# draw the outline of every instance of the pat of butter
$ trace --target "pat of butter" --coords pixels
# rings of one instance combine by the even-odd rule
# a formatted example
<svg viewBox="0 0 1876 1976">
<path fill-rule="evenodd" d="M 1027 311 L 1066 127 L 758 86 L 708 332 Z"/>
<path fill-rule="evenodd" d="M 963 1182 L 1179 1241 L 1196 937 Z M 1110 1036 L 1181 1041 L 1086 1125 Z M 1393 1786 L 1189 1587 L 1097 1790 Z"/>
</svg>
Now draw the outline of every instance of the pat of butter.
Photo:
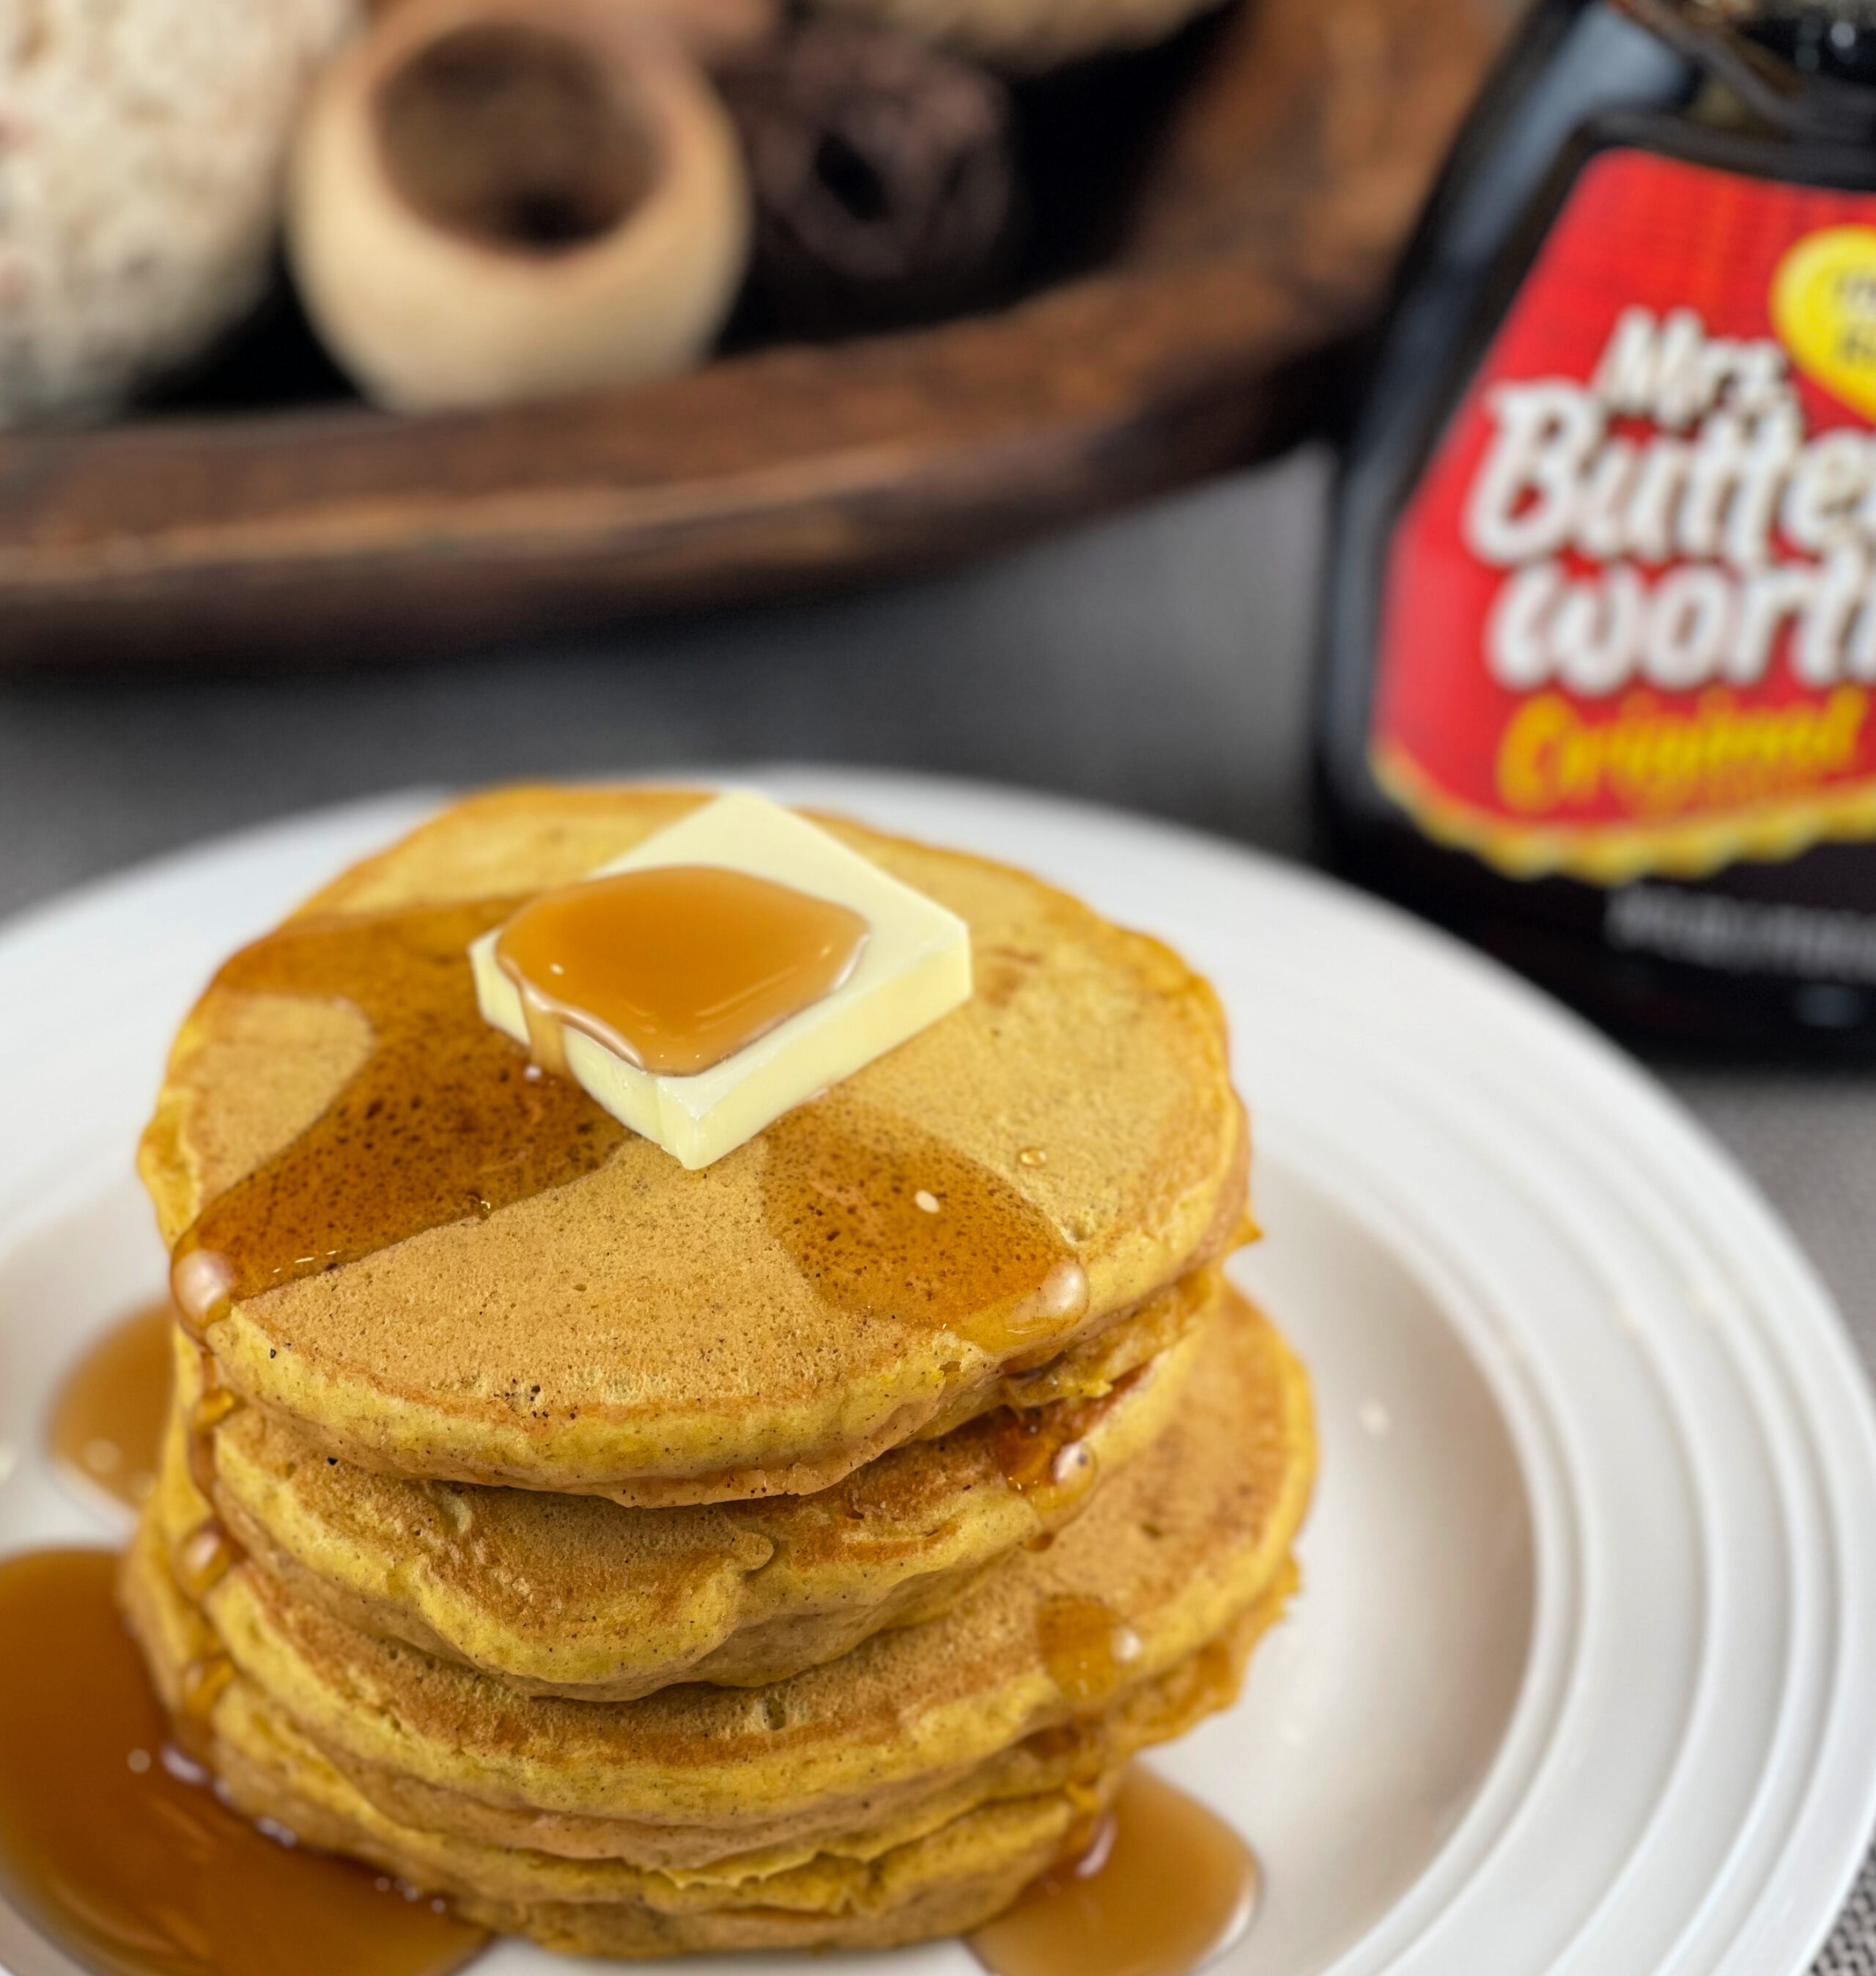
<svg viewBox="0 0 1876 1976">
<path fill-rule="evenodd" d="M 795 814 L 753 792 L 734 792 L 710 802 L 588 877 L 673 866 L 716 866 L 742 872 L 847 907 L 867 921 L 867 938 L 851 973 L 834 990 L 696 1075 L 656 1074 L 630 1062 L 581 1029 L 558 1025 L 568 1072 L 609 1113 L 693 1169 L 706 1167 L 752 1138 L 781 1115 L 904 1042 L 969 999 L 973 984 L 969 931 L 964 921 Z M 521 993 L 497 960 L 498 928 L 469 947 L 479 1008 L 485 1019 L 525 1045 L 531 1041 Z"/>
</svg>

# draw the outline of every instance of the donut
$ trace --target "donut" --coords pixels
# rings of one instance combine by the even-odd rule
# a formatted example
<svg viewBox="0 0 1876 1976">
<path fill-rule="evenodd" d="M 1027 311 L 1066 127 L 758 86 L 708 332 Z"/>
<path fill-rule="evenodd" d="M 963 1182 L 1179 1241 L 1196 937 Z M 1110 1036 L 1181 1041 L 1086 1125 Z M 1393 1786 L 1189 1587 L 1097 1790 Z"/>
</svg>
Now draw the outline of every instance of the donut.
<svg viewBox="0 0 1876 1976">
<path fill-rule="evenodd" d="M 723 68 L 719 83 L 742 138 L 756 206 L 755 252 L 750 286 L 752 309 L 781 334 L 814 337 L 887 329 L 961 312 L 998 300 L 1013 271 L 1023 216 L 1012 104 L 1004 83 L 979 67 L 863 21 L 805 18 Z"/>
</svg>

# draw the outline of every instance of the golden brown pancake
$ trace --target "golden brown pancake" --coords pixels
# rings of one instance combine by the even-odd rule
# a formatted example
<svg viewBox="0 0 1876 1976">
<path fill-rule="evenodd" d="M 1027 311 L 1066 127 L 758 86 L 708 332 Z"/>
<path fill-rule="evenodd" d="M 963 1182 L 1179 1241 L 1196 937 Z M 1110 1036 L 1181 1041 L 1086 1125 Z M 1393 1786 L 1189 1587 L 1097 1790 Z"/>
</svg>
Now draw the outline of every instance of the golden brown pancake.
<svg viewBox="0 0 1876 1976">
<path fill-rule="evenodd" d="M 1027 1412 L 1002 1408 L 938 1439 L 907 1443 L 818 1495 L 714 1506 L 628 1510 L 607 1500 L 383 1476 L 321 1454 L 293 1428 L 254 1407 L 240 1408 L 209 1430 L 216 1510 L 240 1545 L 290 1591 L 360 1628 L 496 1674 L 518 1691 L 627 1700 L 683 1679 L 747 1685 L 770 1682 L 837 1657 L 884 1627 L 913 1623 L 944 1610 L 996 1559 L 1062 1525 L 1170 1422 L 1200 1342 L 1193 1329 L 1098 1397 L 1062 1400 Z M 195 1404 L 202 1379 L 197 1348 L 181 1340 L 172 1462 L 182 1459 L 180 1419 Z M 1223 1303 L 1223 1280 L 1208 1271 L 1191 1301 L 1207 1316 Z"/>
<path fill-rule="evenodd" d="M 1175 1423 L 1107 1485 L 1047 1550 L 1015 1553 L 941 1618 L 873 1638 L 838 1661 L 756 1691 L 682 1685 L 630 1702 L 591 1702 L 521 1696 L 489 1677 L 366 1635 L 295 1597 L 249 1560 L 206 1590 L 202 1606 L 234 1668 L 391 1820 L 470 1840 L 671 1872 L 760 1856 L 765 1865 L 900 1820 L 959 1814 L 1038 1737 L 1124 1704 L 1228 1632 L 1279 1583 L 1308 1494 L 1314 1457 L 1305 1380 L 1272 1327 L 1236 1297 L 1202 1335 L 1200 1355 Z M 167 1490 L 154 1500 L 150 1540 L 186 1541 Z"/>
<path fill-rule="evenodd" d="M 1248 1151 L 1216 996 L 1177 957 L 1020 871 L 830 820 L 834 835 L 965 918 L 972 929 L 976 990 L 970 1003 L 710 1167 L 695 1173 L 610 1122 L 574 1089 L 521 1094 L 522 1052 L 492 1033 L 465 1046 L 485 1096 L 495 1085 L 554 1121 L 451 1192 L 432 1156 L 472 1140 L 476 1104 L 459 1131 L 416 1072 L 377 1112 L 359 1103 L 387 1034 L 362 1015 L 348 957 L 396 947 L 426 983 L 456 994 L 453 927 L 594 869 L 705 799 L 685 792 L 512 789 L 462 804 L 323 891 L 265 950 L 236 958 L 179 1036 L 140 1163 L 167 1240 L 220 1258 L 239 1293 L 204 1309 L 206 1340 L 230 1385 L 339 1457 L 388 1474 L 609 1496 L 628 1506 L 717 1501 L 827 1488 L 887 1450 L 995 1405 L 1010 1375 L 1045 1369 L 1227 1249 L 1239 1233 Z M 398 1032 L 420 1068 L 439 1032 Z M 464 957 L 451 1034 L 461 1042 L 469 976 Z M 304 1223 L 305 1253 L 267 1250 Z M 392 1236 L 353 1254 L 367 1225 Z M 943 1204 L 936 1217 L 912 1207 L 918 1191 Z"/>
<path fill-rule="evenodd" d="M 203 1752 L 237 1806 L 288 1827 L 301 1842 L 358 1856 L 426 1892 L 446 1892 L 465 1914 L 500 1931 L 528 1933 L 558 1949 L 631 1956 L 722 1948 L 883 1945 L 969 1928 L 1005 1906 L 1025 1883 L 1072 1846 L 1111 1796 L 1126 1759 L 1140 1748 L 1176 1735 L 1233 1699 L 1252 1644 L 1280 1613 L 1295 1575 L 1286 1569 L 1259 1602 L 1219 1638 L 1107 1708 L 1034 1737 L 1007 1752 L 973 1793 L 950 1790 L 918 1820 L 900 1814 L 877 1832 L 765 1860 L 746 1856 L 712 1869 L 666 1872 L 495 1845 L 425 1829 L 387 1816 L 247 1680 L 236 1675 L 221 1690 Z M 153 1527 L 147 1526 L 126 1566 L 126 1597 L 166 1698 L 179 1708 L 192 1666 L 216 1650 L 212 1630 L 177 1590 Z"/>
</svg>

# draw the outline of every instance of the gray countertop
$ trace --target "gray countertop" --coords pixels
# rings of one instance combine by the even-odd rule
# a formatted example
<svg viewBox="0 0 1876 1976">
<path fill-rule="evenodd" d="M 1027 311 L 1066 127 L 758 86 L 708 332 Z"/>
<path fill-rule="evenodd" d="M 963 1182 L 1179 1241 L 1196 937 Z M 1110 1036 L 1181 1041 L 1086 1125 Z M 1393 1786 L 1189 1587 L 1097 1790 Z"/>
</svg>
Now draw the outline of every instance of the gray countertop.
<svg viewBox="0 0 1876 1976">
<path fill-rule="evenodd" d="M 397 788 L 789 758 L 900 765 L 1033 785 L 1158 812 L 1292 856 L 1306 854 L 1308 680 L 1328 462 L 1308 453 L 980 568 L 874 595 L 689 624 L 645 627 L 601 642 L 405 670 L 290 677 L 0 683 L 0 916 L 158 851 L 305 807 Z M 1674 1071 L 1667 1079 L 1781 1209 L 1837 1296 L 1868 1359 L 1876 1349 L 1876 1082 L 1846 1075 Z M 1876 1976 L 1876 1863 L 1817 1967 L 1835 1976 Z"/>
</svg>

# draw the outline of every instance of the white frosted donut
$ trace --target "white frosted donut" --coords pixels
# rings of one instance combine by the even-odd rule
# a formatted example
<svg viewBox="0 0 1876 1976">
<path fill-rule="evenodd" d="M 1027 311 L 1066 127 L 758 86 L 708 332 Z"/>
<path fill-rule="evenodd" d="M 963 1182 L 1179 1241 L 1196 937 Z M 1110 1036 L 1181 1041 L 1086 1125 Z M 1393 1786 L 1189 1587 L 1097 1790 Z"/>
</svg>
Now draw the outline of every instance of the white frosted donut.
<svg viewBox="0 0 1876 1976">
<path fill-rule="evenodd" d="M 489 406 L 643 380 L 686 367 L 707 349 L 732 303 L 749 251 L 749 193 L 732 127 L 693 61 L 634 0 L 404 0 L 332 66 L 310 103 L 293 155 L 288 205 L 289 259 L 310 315 L 328 347 L 369 397 L 385 406 L 410 411 Z"/>
<path fill-rule="evenodd" d="M 1038 70 L 1105 51 L 1143 46 L 1163 38 L 1219 0 L 812 0 L 821 11 L 852 14 L 896 28 L 916 38 L 1011 70 Z"/>
</svg>

